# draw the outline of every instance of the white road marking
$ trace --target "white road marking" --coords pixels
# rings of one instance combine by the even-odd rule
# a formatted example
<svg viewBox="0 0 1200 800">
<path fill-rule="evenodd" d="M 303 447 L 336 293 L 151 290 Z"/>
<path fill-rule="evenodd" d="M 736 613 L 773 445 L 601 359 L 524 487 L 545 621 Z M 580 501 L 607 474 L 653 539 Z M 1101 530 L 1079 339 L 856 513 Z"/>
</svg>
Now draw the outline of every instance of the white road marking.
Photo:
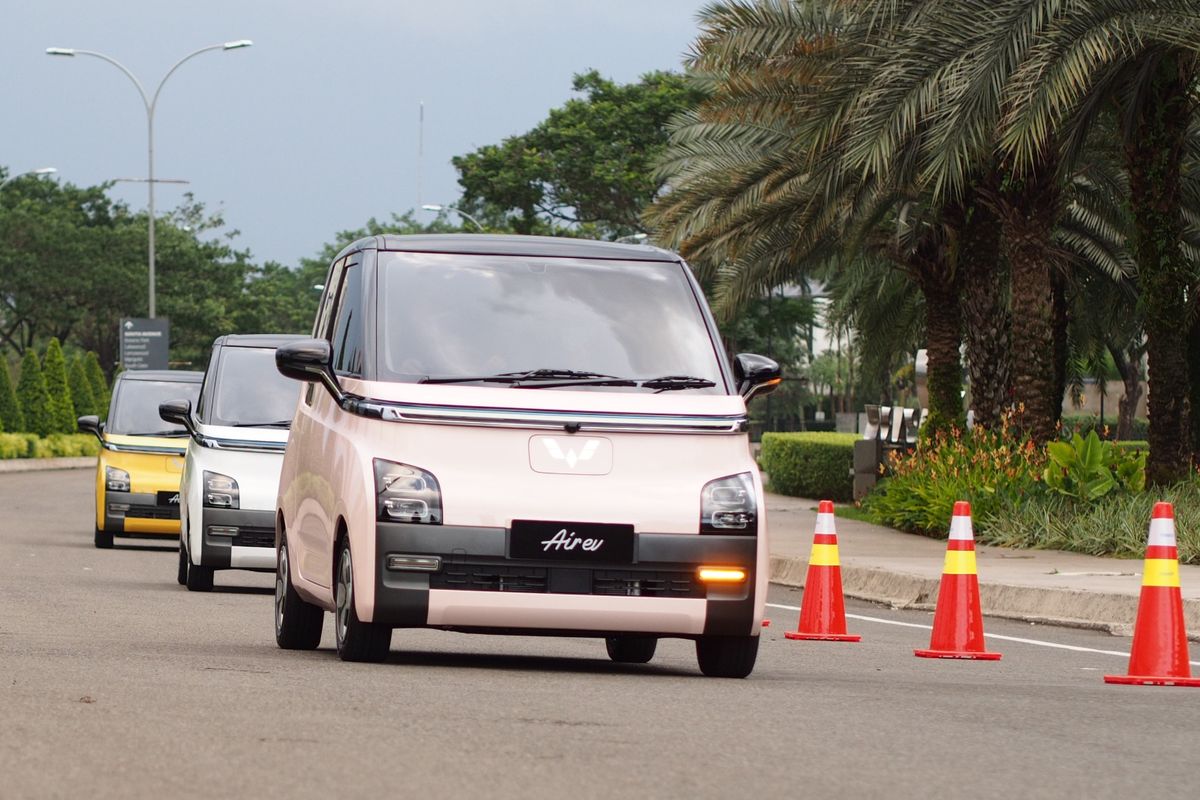
<svg viewBox="0 0 1200 800">
<path fill-rule="evenodd" d="M 1126 652 L 1083 647 L 1032 639 L 985 633 L 986 638 L 1072 651 L 1103 654 L 1128 658 L 1130 653 Z M 932 625 L 912 623 L 847 613 L 846 618 L 856 620 L 903 627 L 932 630 Z M 779 604 L 765 603 L 769 607 L 799 612 L 801 607 Z M 1189 661 L 1192 666 L 1200 666 L 1200 661 Z"/>
</svg>

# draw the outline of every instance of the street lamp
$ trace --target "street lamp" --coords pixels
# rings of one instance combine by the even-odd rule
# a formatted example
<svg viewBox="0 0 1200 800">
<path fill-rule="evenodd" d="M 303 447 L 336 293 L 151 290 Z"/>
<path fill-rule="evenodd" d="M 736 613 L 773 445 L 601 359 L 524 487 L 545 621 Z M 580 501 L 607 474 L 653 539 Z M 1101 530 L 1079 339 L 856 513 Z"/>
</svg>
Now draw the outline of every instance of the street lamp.
<svg viewBox="0 0 1200 800">
<path fill-rule="evenodd" d="M 53 167 L 43 167 L 12 175 L 0 182 L 0 189 L 18 178 L 29 175 L 43 175 L 56 173 L 57 169 Z"/>
<path fill-rule="evenodd" d="M 126 67 L 114 58 L 98 52 L 88 50 L 52 47 L 45 50 L 48 55 L 73 57 L 77 55 L 92 56 L 108 62 L 122 71 L 135 85 L 143 101 L 147 115 L 148 143 L 148 250 L 149 284 L 148 307 L 149 317 L 153 319 L 156 315 L 155 271 L 156 262 L 155 255 L 154 162 L 154 138 L 153 131 L 154 113 L 159 95 L 165 83 L 182 64 L 194 57 L 203 53 L 216 50 L 232 50 L 252 46 L 252 40 L 243 39 L 205 47 L 193 51 L 176 62 L 159 82 L 152 96 L 148 96 L 140 80 Z"/>
<path fill-rule="evenodd" d="M 452 211 L 469 220 L 482 232 L 485 228 L 476 218 L 463 210 L 453 205 L 447 206 L 436 204 L 423 204 L 422 209 L 435 212 Z"/>
</svg>

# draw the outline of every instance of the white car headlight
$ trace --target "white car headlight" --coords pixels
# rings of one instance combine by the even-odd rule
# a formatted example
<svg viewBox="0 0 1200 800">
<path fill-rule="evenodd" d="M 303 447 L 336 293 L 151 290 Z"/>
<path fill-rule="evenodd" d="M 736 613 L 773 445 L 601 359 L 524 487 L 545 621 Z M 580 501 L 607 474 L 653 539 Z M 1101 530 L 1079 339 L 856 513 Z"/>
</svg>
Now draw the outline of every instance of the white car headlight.
<svg viewBox="0 0 1200 800">
<path fill-rule="evenodd" d="M 206 470 L 203 472 L 204 486 L 204 495 L 203 504 L 207 507 L 235 509 L 240 508 L 240 495 L 238 483 L 233 477 Z"/>
<path fill-rule="evenodd" d="M 757 534 L 757 503 L 751 474 L 747 472 L 711 481 L 704 486 L 702 491 L 700 533 Z"/>
<path fill-rule="evenodd" d="M 409 465 L 374 458 L 377 517 L 378 521 L 438 524 L 442 523 L 442 506 L 440 486 L 435 476 L 425 470 Z"/>
<path fill-rule="evenodd" d="M 127 471 L 111 466 L 106 466 L 106 488 L 112 491 L 129 492 L 131 489 L 130 476 Z"/>
</svg>

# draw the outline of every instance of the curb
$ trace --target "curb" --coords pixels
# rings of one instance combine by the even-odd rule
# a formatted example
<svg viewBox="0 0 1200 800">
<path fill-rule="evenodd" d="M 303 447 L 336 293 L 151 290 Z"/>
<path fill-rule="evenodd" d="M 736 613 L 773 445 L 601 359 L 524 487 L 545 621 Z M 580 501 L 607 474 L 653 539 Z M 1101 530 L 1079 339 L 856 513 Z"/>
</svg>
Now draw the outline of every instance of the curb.
<svg viewBox="0 0 1200 800">
<path fill-rule="evenodd" d="M 980 581 L 981 608 L 985 615 L 1036 623 L 1106 631 L 1117 636 L 1131 636 L 1140 598 L 1132 595 L 987 583 Z M 844 594 L 849 597 L 905 609 L 934 610 L 940 581 L 879 568 L 850 567 L 843 565 L 841 571 Z M 807 572 L 807 559 L 793 557 L 770 556 L 770 582 L 793 587 L 803 587 Z M 1200 601 L 1184 600 L 1184 614 L 1189 640 L 1200 642 Z"/>
<path fill-rule="evenodd" d="M 35 459 L 31 458 L 0 460 L 0 474 L 9 473 L 89 468 L 94 468 L 97 463 L 97 457 L 68 457 Z"/>
</svg>

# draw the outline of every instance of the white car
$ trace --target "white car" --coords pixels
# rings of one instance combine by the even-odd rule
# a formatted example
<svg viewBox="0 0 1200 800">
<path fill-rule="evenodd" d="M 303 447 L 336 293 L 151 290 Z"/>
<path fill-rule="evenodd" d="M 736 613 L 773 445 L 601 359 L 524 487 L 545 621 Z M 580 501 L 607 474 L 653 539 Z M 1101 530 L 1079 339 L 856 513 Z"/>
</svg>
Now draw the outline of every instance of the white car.
<svg viewBox="0 0 1200 800">
<path fill-rule="evenodd" d="M 297 384 L 281 376 L 275 368 L 275 348 L 303 337 L 283 335 L 227 335 L 216 339 L 195 410 L 186 399 L 160 404 L 159 413 L 164 420 L 185 426 L 191 435 L 182 476 L 180 498 L 181 525 L 178 582 L 192 591 L 211 591 L 215 569 L 275 570 L 275 504 L 281 467 L 298 395 Z"/>
</svg>

